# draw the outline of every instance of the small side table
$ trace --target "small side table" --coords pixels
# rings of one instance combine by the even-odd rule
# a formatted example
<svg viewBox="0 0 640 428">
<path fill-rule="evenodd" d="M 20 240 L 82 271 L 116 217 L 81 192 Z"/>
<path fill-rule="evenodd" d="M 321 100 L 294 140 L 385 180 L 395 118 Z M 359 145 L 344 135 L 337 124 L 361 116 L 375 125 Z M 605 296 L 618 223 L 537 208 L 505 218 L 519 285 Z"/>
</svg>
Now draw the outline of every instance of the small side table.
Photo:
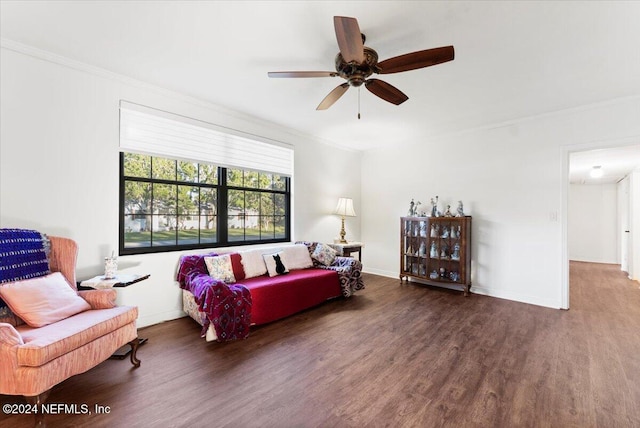
<svg viewBox="0 0 640 428">
<path fill-rule="evenodd" d="M 117 287 L 126 287 L 135 283 L 148 279 L 151 275 L 147 274 L 142 275 L 138 274 L 127 274 L 121 273 L 110 279 L 107 279 L 103 276 L 97 276 L 87 280 L 82 281 L 77 284 L 78 290 L 107 289 Z"/>
<path fill-rule="evenodd" d="M 331 247 L 338 251 L 338 255 L 347 257 L 351 257 L 351 254 L 357 252 L 358 254 L 358 260 L 362 262 L 362 249 L 364 246 L 364 244 L 360 242 L 350 242 L 348 243 L 337 243 L 329 244 Z"/>
<path fill-rule="evenodd" d="M 125 287 L 150 278 L 150 274 L 128 274 L 120 273 L 111 279 L 107 279 L 103 276 L 97 276 L 90 279 L 79 282 L 77 285 L 78 290 L 107 289 Z M 113 359 L 123 359 L 132 351 L 131 346 L 127 344 L 121 347 L 114 352 L 110 358 Z M 147 342 L 149 338 L 139 338 L 139 346 Z"/>
</svg>

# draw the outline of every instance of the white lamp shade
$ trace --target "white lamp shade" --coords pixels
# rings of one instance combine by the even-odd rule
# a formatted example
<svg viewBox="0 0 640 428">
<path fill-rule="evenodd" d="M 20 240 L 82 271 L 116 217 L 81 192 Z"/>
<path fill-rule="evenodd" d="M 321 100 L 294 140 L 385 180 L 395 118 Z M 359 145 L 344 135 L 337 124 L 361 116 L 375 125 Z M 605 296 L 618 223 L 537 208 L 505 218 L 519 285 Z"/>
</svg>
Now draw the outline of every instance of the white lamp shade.
<svg viewBox="0 0 640 428">
<path fill-rule="evenodd" d="M 355 217 L 356 215 L 353 206 L 353 200 L 350 198 L 339 198 L 338 203 L 335 210 L 334 209 L 334 214 L 345 216 L 351 216 Z"/>
</svg>

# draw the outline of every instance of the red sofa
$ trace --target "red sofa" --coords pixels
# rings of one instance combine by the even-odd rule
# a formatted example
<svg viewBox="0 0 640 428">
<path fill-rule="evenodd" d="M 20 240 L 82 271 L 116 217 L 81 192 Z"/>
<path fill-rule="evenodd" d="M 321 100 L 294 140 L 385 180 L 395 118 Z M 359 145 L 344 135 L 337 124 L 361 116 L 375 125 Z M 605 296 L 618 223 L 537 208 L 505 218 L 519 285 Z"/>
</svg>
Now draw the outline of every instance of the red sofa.
<svg viewBox="0 0 640 428">
<path fill-rule="evenodd" d="M 241 284 L 249 289 L 252 300 L 251 324 L 259 325 L 271 322 L 288 316 L 319 304 L 325 301 L 342 295 L 337 271 L 314 268 L 305 269 L 291 271 L 286 275 L 273 277 L 261 276 L 243 280 Z"/>
<path fill-rule="evenodd" d="M 354 258 L 335 256 L 328 265 L 312 257 L 320 244 L 305 242 L 292 246 L 252 250 L 237 253 L 190 255 L 181 257 L 177 279 L 183 289 L 183 310 L 203 327 L 201 335 L 209 340 L 226 341 L 248 337 L 250 325 L 259 325 L 275 321 L 340 296 L 349 297 L 357 290 L 364 288 L 361 276 L 362 264 Z M 265 255 L 267 261 L 273 253 L 280 254 L 285 265 L 292 267 L 286 274 L 274 274 L 273 270 L 261 274 L 259 263 Z M 213 259 L 219 262 L 222 257 L 230 258 L 228 269 L 221 270 L 206 264 Z M 301 260 L 301 246 L 305 248 L 308 260 Z M 232 276 L 234 282 L 224 281 Z M 294 250 L 298 256 L 290 256 Z"/>
</svg>

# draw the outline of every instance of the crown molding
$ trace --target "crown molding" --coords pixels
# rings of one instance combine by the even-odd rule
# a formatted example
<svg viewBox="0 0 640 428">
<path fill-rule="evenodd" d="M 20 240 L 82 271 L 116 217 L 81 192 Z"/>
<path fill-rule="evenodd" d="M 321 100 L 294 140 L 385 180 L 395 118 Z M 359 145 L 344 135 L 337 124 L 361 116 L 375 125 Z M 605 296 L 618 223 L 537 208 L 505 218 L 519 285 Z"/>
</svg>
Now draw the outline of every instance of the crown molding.
<svg viewBox="0 0 640 428">
<path fill-rule="evenodd" d="M 337 143 L 304 133 L 239 111 L 230 109 L 193 96 L 187 95 L 111 71 L 44 50 L 5 38 L 0 38 L 0 47 L 9 50 L 25 55 L 109 80 L 115 81 L 122 84 L 143 89 L 202 108 L 208 109 L 233 118 L 257 124 L 289 135 L 294 142 L 302 139 L 312 142 L 321 144 L 342 150 L 346 152 L 362 152 L 355 149 L 342 147 Z M 258 135 L 227 127 L 228 129 L 268 140 L 279 141 L 263 135 Z M 281 143 L 290 144 L 284 141 Z"/>
</svg>

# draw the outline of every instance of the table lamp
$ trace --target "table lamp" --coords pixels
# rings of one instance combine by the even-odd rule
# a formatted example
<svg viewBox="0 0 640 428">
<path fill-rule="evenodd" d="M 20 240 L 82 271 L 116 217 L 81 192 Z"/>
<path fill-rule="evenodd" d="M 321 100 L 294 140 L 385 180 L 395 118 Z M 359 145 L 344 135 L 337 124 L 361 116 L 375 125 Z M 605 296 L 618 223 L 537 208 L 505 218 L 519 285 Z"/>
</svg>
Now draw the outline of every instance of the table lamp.
<svg viewBox="0 0 640 428">
<path fill-rule="evenodd" d="M 345 238 L 346 233 L 345 228 L 345 216 L 355 217 L 356 215 L 353 206 L 353 200 L 350 198 L 339 198 L 338 203 L 335 210 L 333 214 L 340 215 L 342 220 L 342 224 L 340 234 L 340 243 L 347 243 L 347 240 Z"/>
</svg>

